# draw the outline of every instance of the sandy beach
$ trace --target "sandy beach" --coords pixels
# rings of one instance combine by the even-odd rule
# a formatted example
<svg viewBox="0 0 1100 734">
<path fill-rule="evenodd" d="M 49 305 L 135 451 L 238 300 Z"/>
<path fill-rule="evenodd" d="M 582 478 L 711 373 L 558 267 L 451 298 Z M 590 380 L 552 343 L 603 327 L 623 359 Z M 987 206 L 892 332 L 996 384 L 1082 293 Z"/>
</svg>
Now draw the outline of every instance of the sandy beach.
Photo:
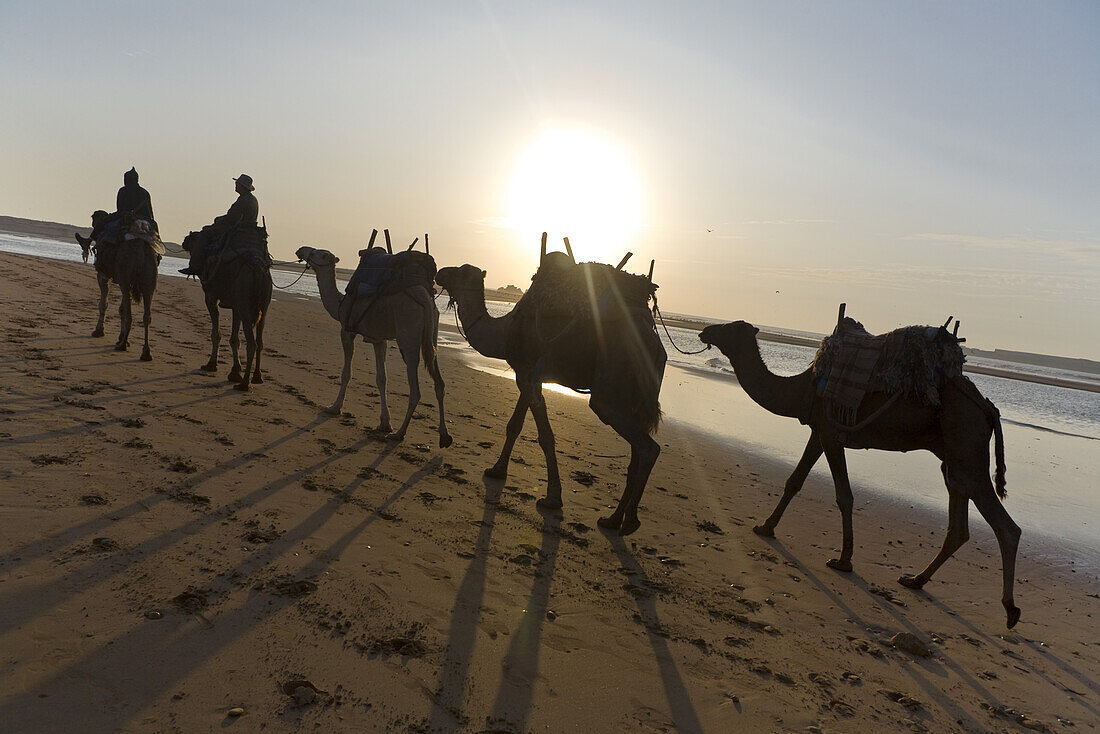
<svg viewBox="0 0 1100 734">
<path fill-rule="evenodd" d="M 529 420 L 506 482 L 484 481 L 481 471 L 494 462 L 515 397 L 515 386 L 467 365 L 458 349 L 440 350 L 453 447 L 436 449 L 434 394 L 421 370 L 425 398 L 403 444 L 388 443 L 371 431 L 379 416 L 370 349 L 360 346 L 344 415 L 323 414 L 336 394 L 341 363 L 338 329 L 317 300 L 276 293 L 265 334 L 264 382 L 245 395 L 230 389 L 224 365 L 215 376 L 197 370 L 208 354 L 208 320 L 198 283 L 161 277 L 153 307 L 152 363 L 139 362 L 140 345 L 115 353 L 117 289 L 109 306 L 106 339 L 91 339 L 97 294 L 92 266 L 1 253 L 3 332 L 0 371 L 0 732 L 407 731 L 411 732 L 1092 731 L 1100 720 L 1100 587 L 1093 573 L 1029 556 L 1027 535 L 1021 545 L 1015 590 L 1023 621 L 1006 632 L 1000 598 L 1000 559 L 989 527 L 972 521 L 969 541 L 920 593 L 896 585 L 899 574 L 921 569 L 940 546 L 946 521 L 946 494 L 939 514 L 857 500 L 855 572 L 841 575 L 824 566 L 840 543 L 840 520 L 828 484 L 813 480 L 791 506 L 773 541 L 755 536 L 749 528 L 768 514 L 797 455 L 763 463 L 716 439 L 667 421 L 657 436 L 664 448 L 641 505 L 641 530 L 626 539 L 602 533 L 595 522 L 621 493 L 628 448 L 577 399 L 546 391 L 566 492 L 562 514 L 538 512 L 546 468 Z M 390 348 L 390 408 L 399 417 L 407 392 L 397 349 Z M 903 631 L 918 638 L 910 652 L 888 642 Z"/>
</svg>

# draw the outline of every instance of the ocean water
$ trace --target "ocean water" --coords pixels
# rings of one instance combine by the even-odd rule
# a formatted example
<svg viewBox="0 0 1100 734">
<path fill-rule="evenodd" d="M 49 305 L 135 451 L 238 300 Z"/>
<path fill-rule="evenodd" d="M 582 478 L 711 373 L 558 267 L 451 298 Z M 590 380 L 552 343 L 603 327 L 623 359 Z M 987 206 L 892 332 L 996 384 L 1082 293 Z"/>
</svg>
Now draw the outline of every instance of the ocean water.
<svg viewBox="0 0 1100 734">
<path fill-rule="evenodd" d="M 1000 409 L 1004 426 L 1009 497 L 1006 507 L 1025 532 L 1020 554 L 1079 564 L 1100 571 L 1100 494 L 1096 487 L 1100 471 L 1100 393 L 971 373 L 970 378 Z M 796 421 L 772 415 L 752 402 L 740 387 L 727 359 L 716 348 L 696 355 L 682 355 L 659 328 L 669 358 L 661 398 L 667 421 L 723 438 L 767 462 L 793 470 L 810 432 Z M 904 454 L 875 451 L 848 451 L 849 472 L 858 505 L 884 501 L 942 511 L 946 523 L 947 497 L 935 457 L 923 451 Z M 74 244 L 0 232 L 0 251 L 80 262 L 80 249 Z M 812 362 L 814 348 L 761 341 L 762 356 L 776 374 L 798 374 Z M 512 378 L 504 363 L 477 355 L 457 333 L 440 333 L 441 346 L 453 347 L 468 364 L 496 377 Z M 1024 373 L 1098 381 L 1095 375 L 981 358 L 974 362 Z M 316 280 L 310 274 L 293 283 L 298 274 L 274 270 L 272 279 L 287 292 L 317 298 Z M 831 479 L 823 459 L 814 471 L 804 492 L 832 492 Z M 687 352 L 702 346 L 693 330 L 669 328 L 672 341 Z M 990 542 L 992 537 L 980 516 L 972 509 L 972 537 Z M 159 269 L 162 275 L 176 277 L 186 261 L 166 256 Z M 455 312 L 445 310 L 447 298 L 440 295 L 441 324 L 454 325 Z M 498 317 L 511 309 L 513 304 L 488 302 L 490 314 Z M 95 288 L 90 264 L 88 288 Z"/>
</svg>

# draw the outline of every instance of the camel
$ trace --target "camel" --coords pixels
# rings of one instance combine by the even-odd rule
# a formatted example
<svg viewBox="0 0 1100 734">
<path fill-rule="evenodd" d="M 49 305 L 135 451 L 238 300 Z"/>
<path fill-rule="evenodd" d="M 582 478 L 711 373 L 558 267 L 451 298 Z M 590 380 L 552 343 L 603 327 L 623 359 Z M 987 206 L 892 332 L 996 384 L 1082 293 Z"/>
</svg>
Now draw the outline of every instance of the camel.
<svg viewBox="0 0 1100 734">
<path fill-rule="evenodd" d="M 272 282 L 269 269 L 265 263 L 257 264 L 244 255 L 222 262 L 223 253 L 211 256 L 205 272 L 200 278 L 204 293 L 205 302 L 211 321 L 211 352 L 209 360 L 199 368 L 210 373 L 217 370 L 220 339 L 219 324 L 219 305 L 232 311 L 230 343 L 232 350 L 232 365 L 226 380 L 236 383 L 234 389 L 248 392 L 251 383 L 263 384 L 260 362 L 263 346 L 263 331 L 272 295 Z M 180 244 L 187 253 L 200 241 L 200 232 L 191 231 Z M 239 356 L 239 333 L 243 328 L 246 344 L 246 361 L 243 371 Z"/>
<path fill-rule="evenodd" d="M 381 406 L 381 416 L 377 431 L 387 433 L 387 440 L 403 441 L 421 396 L 418 373 L 421 355 L 434 384 L 439 416 L 439 448 L 446 448 L 454 442 L 446 427 L 444 404 L 445 384 L 439 368 L 436 349 L 439 315 L 433 294 L 420 284 L 396 293 L 378 296 L 353 331 L 341 328 L 340 335 L 344 358 L 340 389 L 334 403 L 325 410 L 331 414 L 340 414 L 350 380 L 356 335 L 374 346 L 377 385 Z M 335 266 L 339 259 L 329 251 L 308 247 L 300 247 L 295 255 L 315 272 L 322 302 L 327 312 L 335 319 L 340 320 L 339 309 L 344 296 L 336 285 Z M 400 428 L 392 433 L 386 394 L 387 376 L 386 359 L 387 343 L 396 340 L 406 366 L 409 391 L 407 410 Z"/>
<path fill-rule="evenodd" d="M 116 241 L 94 242 L 78 233 L 74 234 L 83 251 L 84 261 L 95 243 L 95 270 L 100 291 L 97 326 L 91 335 L 96 338 L 105 336 L 104 321 L 110 281 L 114 281 L 120 287 L 122 298 L 119 306 L 120 324 L 120 334 L 115 346 L 116 351 L 126 351 L 129 346 L 129 336 L 132 326 L 132 302 L 142 302 L 143 308 L 144 346 L 140 360 L 151 361 L 152 357 L 149 342 L 149 330 L 151 323 L 151 302 L 156 287 L 158 258 L 149 243 L 140 239 L 120 239 Z M 106 212 L 98 211 L 93 215 L 93 225 L 98 221 L 99 216 L 107 217 Z"/>
<path fill-rule="evenodd" d="M 506 429 L 506 439 L 496 464 L 485 471 L 487 478 L 505 479 L 512 451 L 529 409 L 533 415 L 547 466 L 547 494 L 536 503 L 541 509 L 556 510 L 562 508 L 562 487 L 555 453 L 555 440 L 540 393 L 542 381 L 553 382 L 578 391 L 590 391 L 589 408 L 630 444 L 631 454 L 624 491 L 614 513 L 597 521 L 602 528 L 617 529 L 623 537 L 636 531 L 640 525 L 637 512 L 649 475 L 660 453 L 660 445 L 651 437 L 660 422 L 659 393 L 667 357 L 647 308 L 628 307 L 619 299 L 611 298 L 608 308 L 585 334 L 573 334 L 567 339 L 543 341 L 535 310 L 518 308 L 498 319 L 487 315 L 484 294 L 485 271 L 468 264 L 440 269 L 435 280 L 453 299 L 470 345 L 484 356 L 506 360 L 516 375 L 520 395 Z M 567 329 L 548 332 L 562 335 Z"/>
<path fill-rule="evenodd" d="M 999 413 L 970 380 L 962 376 L 950 379 L 941 391 L 941 405 L 936 408 L 904 395 L 896 396 L 869 392 L 860 406 L 854 430 L 845 430 L 828 418 L 813 382 L 812 368 L 794 376 L 782 377 L 770 372 L 762 359 L 756 337 L 758 329 L 744 321 L 706 327 L 700 334 L 701 342 L 718 347 L 730 361 L 739 382 L 749 397 L 771 413 L 800 419 L 812 429 L 801 459 L 786 483 L 782 497 L 768 519 L 752 529 L 763 537 L 774 537 L 774 531 L 791 499 L 797 494 L 816 461 L 824 453 L 829 464 L 842 517 L 843 543 L 840 558 L 830 560 L 827 565 L 839 571 L 851 572 L 853 549 L 852 511 L 853 499 L 844 457 L 844 448 L 878 449 L 888 451 L 928 450 L 938 458 L 949 495 L 948 527 L 941 550 L 920 574 L 900 576 L 898 583 L 912 589 L 921 589 L 947 559 L 968 540 L 968 503 L 972 500 L 997 537 L 1002 560 L 1003 581 L 1002 600 L 1010 629 L 1018 622 L 1021 613 L 1013 598 L 1015 558 L 1021 532 L 1000 501 L 1006 496 L 1004 450 Z M 995 438 L 996 485 L 989 478 L 989 443 L 991 435 Z"/>
</svg>

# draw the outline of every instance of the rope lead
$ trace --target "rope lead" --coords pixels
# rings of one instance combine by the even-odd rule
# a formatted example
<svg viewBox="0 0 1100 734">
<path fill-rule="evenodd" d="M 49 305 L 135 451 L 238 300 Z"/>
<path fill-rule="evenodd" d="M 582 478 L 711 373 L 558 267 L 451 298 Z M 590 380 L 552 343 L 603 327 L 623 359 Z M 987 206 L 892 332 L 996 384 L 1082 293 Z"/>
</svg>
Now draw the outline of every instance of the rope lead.
<svg viewBox="0 0 1100 734">
<path fill-rule="evenodd" d="M 663 318 L 663 315 L 658 307 L 656 298 L 654 295 L 654 305 L 653 310 L 660 321 L 670 344 L 680 353 L 686 355 L 694 355 L 710 349 L 711 345 L 707 344 L 695 351 L 685 351 L 678 346 L 673 339 Z"/>
</svg>

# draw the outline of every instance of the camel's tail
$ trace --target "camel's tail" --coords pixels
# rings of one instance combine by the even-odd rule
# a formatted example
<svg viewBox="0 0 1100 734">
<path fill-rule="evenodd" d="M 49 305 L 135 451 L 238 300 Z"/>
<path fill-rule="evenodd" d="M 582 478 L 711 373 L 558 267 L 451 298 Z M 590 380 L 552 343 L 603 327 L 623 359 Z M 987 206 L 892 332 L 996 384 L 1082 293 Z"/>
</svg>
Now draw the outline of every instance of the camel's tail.
<svg viewBox="0 0 1100 734">
<path fill-rule="evenodd" d="M 994 403 L 982 395 L 974 383 L 964 376 L 957 377 L 954 383 L 964 395 L 985 412 L 991 420 L 994 437 L 995 466 L 994 485 L 997 494 L 1002 500 L 1007 497 L 1006 482 L 1006 469 L 1004 444 L 1000 413 Z"/>
<path fill-rule="evenodd" d="M 656 432 L 663 416 L 659 401 L 659 395 L 667 356 L 655 329 L 648 329 L 645 323 L 636 323 L 633 330 L 642 336 L 634 357 L 635 366 L 632 372 L 635 380 L 636 398 L 635 417 L 650 436 Z"/>
<path fill-rule="evenodd" d="M 994 479 L 995 488 L 998 496 L 1003 500 L 1007 497 L 1006 482 L 1005 476 L 1006 470 L 1003 435 L 999 411 L 993 403 L 987 398 L 984 400 L 987 404 L 992 418 L 995 443 L 995 459 L 996 469 Z"/>
</svg>

